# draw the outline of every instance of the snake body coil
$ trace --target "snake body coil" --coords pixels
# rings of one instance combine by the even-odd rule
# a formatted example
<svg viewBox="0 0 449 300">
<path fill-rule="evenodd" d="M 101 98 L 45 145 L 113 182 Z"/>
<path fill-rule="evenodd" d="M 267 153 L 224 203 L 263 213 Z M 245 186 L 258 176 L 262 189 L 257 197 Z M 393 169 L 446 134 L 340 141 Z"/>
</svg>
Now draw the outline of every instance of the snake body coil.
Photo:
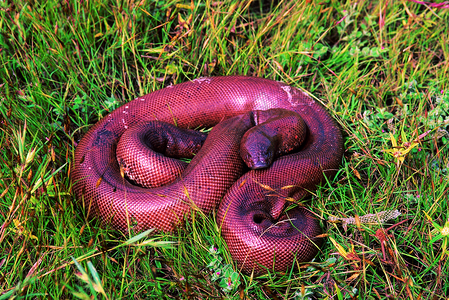
<svg viewBox="0 0 449 300">
<path fill-rule="evenodd" d="M 292 266 L 294 260 L 305 261 L 312 259 L 321 244 L 320 234 L 321 230 L 315 217 L 303 207 L 290 207 L 291 199 L 298 200 L 303 198 L 328 176 L 334 176 L 340 164 L 343 152 L 341 131 L 323 107 L 303 92 L 280 82 L 259 78 L 239 76 L 202 78 L 168 87 L 137 98 L 115 110 L 92 127 L 81 140 L 75 151 L 75 162 L 72 177 L 74 192 L 90 215 L 101 219 L 103 223 L 124 232 L 131 228 L 137 231 L 153 228 L 164 231 L 172 231 L 197 208 L 207 213 L 219 206 L 217 213 L 217 221 L 233 258 L 243 271 L 261 273 L 271 270 L 282 271 Z M 119 139 L 126 130 L 136 124 L 144 124 L 156 120 L 171 123 L 181 128 L 214 127 L 200 151 L 179 178 L 170 184 L 149 189 L 137 186 L 124 178 L 115 153 Z M 242 175 L 244 168 L 239 153 L 240 143 L 239 138 L 254 125 L 254 121 L 244 115 L 256 110 L 266 110 L 280 108 L 296 112 L 302 117 L 307 128 L 307 134 L 300 151 L 280 157 L 268 168 L 249 171 Z"/>
</svg>

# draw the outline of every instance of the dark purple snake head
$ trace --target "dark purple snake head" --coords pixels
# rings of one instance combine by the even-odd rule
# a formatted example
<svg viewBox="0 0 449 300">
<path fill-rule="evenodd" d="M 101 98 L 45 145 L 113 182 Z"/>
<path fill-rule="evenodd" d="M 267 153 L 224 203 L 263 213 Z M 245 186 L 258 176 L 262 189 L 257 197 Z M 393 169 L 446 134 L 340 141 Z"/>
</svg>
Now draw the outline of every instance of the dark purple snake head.
<svg viewBox="0 0 449 300">
<path fill-rule="evenodd" d="M 252 122 L 254 126 L 246 132 L 242 138 L 240 145 L 240 155 L 247 166 L 252 169 L 261 169 L 269 167 L 277 157 L 283 154 L 297 150 L 305 139 L 306 127 L 302 118 L 299 114 L 285 109 L 271 109 L 264 111 L 260 111 L 256 110 L 251 113 Z"/>
<path fill-rule="evenodd" d="M 240 149 L 240 154 L 243 160 L 248 167 L 252 169 L 261 169 L 269 167 L 272 163 L 275 157 L 277 150 L 277 144 L 274 138 L 268 135 L 262 131 L 248 131 L 242 139 Z"/>
</svg>

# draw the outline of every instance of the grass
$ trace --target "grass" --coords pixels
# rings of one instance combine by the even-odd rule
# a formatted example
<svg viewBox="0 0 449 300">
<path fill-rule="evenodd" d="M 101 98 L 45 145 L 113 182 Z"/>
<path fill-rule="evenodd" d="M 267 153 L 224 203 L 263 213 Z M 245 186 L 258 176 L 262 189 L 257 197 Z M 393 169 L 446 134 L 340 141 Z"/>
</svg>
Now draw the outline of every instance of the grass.
<svg viewBox="0 0 449 300">
<path fill-rule="evenodd" d="M 448 196 L 449 44 L 449 15 L 447 7 L 409 1 L 272 1 L 114 1 L 18 1 L 0 1 L 0 299 L 15 298 L 145 299 L 149 298 L 322 299 L 330 298 L 347 299 L 447 299 L 449 292 L 448 232 L 449 228 Z M 320 217 L 329 238 L 314 262 L 302 266 L 298 271 L 253 278 L 236 272 L 212 217 L 197 215 L 187 228 L 171 235 L 141 236 L 130 239 L 86 219 L 73 196 L 69 176 L 76 144 L 89 127 L 116 107 L 138 96 L 166 86 L 202 76 L 243 74 L 280 80 L 305 89 L 321 100 L 340 124 L 345 137 L 345 158 L 337 177 L 316 192 L 309 203 Z M 398 210 L 400 216 L 382 219 L 381 212 Z"/>
</svg>

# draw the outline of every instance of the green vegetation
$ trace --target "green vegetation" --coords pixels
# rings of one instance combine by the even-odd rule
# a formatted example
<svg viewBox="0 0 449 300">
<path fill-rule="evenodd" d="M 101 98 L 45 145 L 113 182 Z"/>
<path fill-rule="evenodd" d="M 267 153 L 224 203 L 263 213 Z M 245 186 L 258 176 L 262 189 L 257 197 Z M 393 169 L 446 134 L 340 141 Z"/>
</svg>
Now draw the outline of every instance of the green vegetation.
<svg viewBox="0 0 449 300">
<path fill-rule="evenodd" d="M 448 210 L 449 170 L 449 9 L 407 1 L 273 1 L 129 1 L 23 1 L 0 1 L 0 298 L 107 299 L 189 298 L 278 299 L 403 299 L 446 299 L 449 294 L 449 214 Z M 88 127 L 119 105 L 171 83 L 178 83 L 206 75 L 225 75 L 240 74 L 276 79 L 305 89 L 321 100 L 341 125 L 345 136 L 345 159 L 336 178 L 318 190 L 308 204 L 321 216 L 329 238 L 314 262 L 302 266 L 298 271 L 251 278 L 236 272 L 212 217 L 197 216 L 187 229 L 171 235 L 139 236 L 130 240 L 116 232 L 100 228 L 97 220 L 87 221 L 72 194 L 69 176 L 75 146 Z M 401 216 L 384 217 L 389 213 L 397 211 Z"/>
</svg>

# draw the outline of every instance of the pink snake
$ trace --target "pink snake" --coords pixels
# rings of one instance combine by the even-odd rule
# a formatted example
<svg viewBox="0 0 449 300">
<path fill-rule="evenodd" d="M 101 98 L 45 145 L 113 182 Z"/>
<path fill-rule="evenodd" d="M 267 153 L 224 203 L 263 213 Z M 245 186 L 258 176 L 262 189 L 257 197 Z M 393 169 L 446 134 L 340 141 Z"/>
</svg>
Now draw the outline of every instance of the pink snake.
<svg viewBox="0 0 449 300">
<path fill-rule="evenodd" d="M 207 214 L 218 207 L 216 220 L 230 252 L 238 267 L 244 272 L 260 274 L 269 271 L 284 271 L 299 262 L 309 261 L 316 255 L 322 243 L 321 230 L 317 218 L 303 206 L 290 204 L 309 195 L 326 177 L 332 178 L 338 169 L 343 155 L 343 141 L 339 127 L 322 106 L 305 93 L 284 83 L 261 78 L 240 76 L 202 78 L 168 87 L 137 98 L 115 110 L 97 123 L 87 132 L 76 148 L 74 168 L 72 173 L 73 189 L 77 198 L 90 216 L 99 218 L 103 223 L 123 232 L 133 230 L 137 232 L 151 228 L 163 231 L 173 231 L 190 217 L 198 209 Z M 169 184 L 149 189 L 132 184 L 124 178 L 115 154 L 119 139 L 127 129 L 154 120 L 175 124 L 180 128 L 215 127 L 199 152 L 179 178 Z M 240 138 L 253 124 L 248 124 L 248 117 L 236 117 L 257 110 L 267 110 L 272 108 L 281 108 L 297 112 L 302 118 L 307 128 L 305 142 L 299 151 L 277 158 L 270 167 L 246 172 L 239 154 Z"/>
</svg>

